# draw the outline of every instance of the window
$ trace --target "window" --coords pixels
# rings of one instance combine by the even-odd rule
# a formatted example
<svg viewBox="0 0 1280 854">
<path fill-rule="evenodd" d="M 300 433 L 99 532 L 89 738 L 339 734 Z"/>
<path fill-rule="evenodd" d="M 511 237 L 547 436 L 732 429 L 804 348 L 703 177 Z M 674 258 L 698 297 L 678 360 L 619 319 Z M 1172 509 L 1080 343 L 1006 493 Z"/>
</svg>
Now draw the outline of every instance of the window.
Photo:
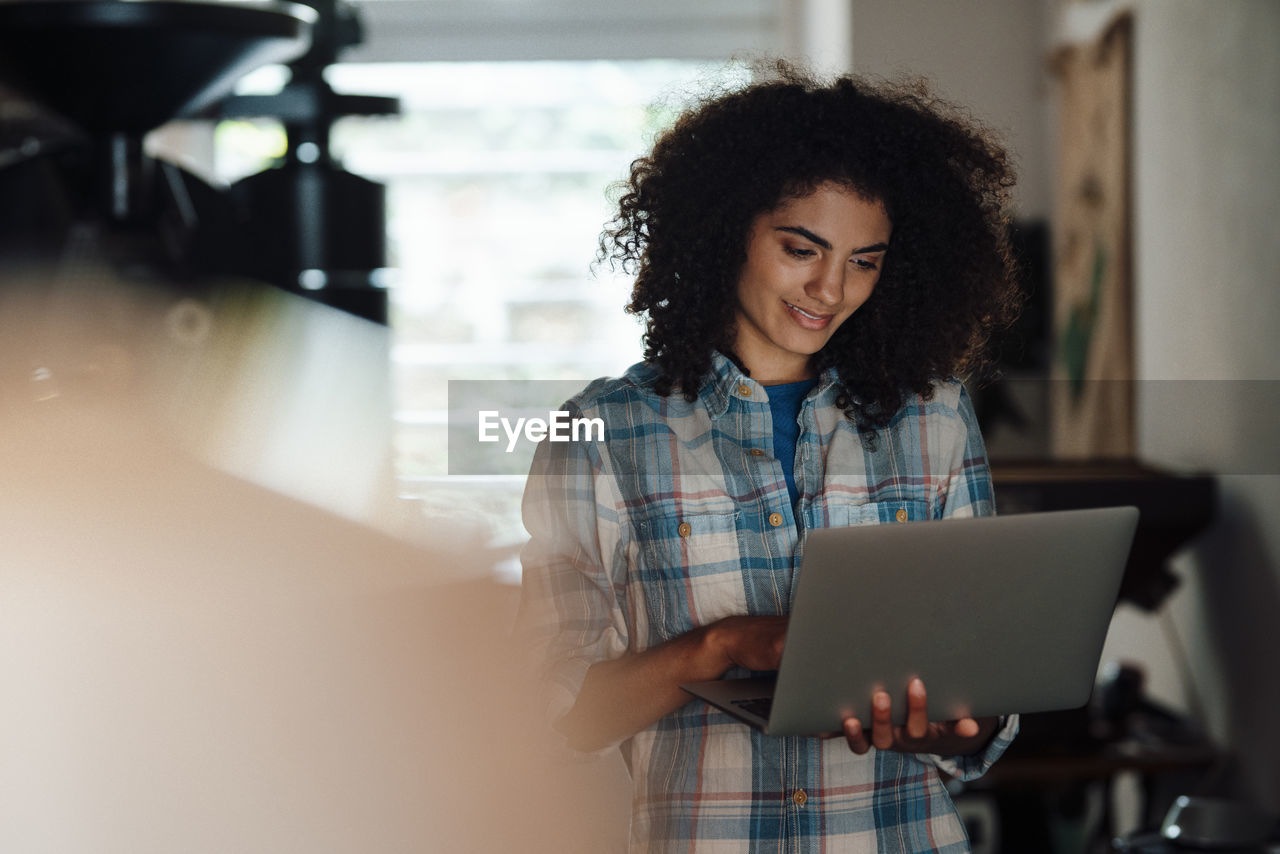
<svg viewBox="0 0 1280 854">
<path fill-rule="evenodd" d="M 333 128 L 332 150 L 348 170 L 387 184 L 391 310 L 397 476 L 402 497 L 422 502 L 426 517 L 500 546 L 524 539 L 519 519 L 521 476 L 449 476 L 447 453 L 448 382 L 452 380 L 586 380 L 619 373 L 641 357 L 641 323 L 623 312 L 631 282 L 605 264 L 592 269 L 601 227 L 612 216 L 608 190 L 682 106 L 684 93 L 707 83 L 707 76 L 746 74 L 741 67 L 671 60 L 627 61 L 339 64 L 325 72 L 336 91 L 398 96 L 403 114 L 393 117 L 341 119 Z M 279 126 L 240 124 L 223 129 L 226 171 L 245 170 L 253 159 L 280 149 Z"/>
</svg>

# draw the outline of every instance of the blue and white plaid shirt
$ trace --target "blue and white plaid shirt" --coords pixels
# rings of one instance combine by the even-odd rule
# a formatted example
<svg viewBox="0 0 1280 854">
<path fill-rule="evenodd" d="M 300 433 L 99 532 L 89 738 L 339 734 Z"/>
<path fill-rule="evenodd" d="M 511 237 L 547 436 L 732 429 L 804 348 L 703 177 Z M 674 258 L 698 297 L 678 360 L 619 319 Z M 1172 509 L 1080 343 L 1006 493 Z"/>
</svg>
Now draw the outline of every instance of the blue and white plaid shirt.
<svg viewBox="0 0 1280 854">
<path fill-rule="evenodd" d="M 597 380 L 569 403 L 573 414 L 604 419 L 606 441 L 541 445 L 526 489 L 523 518 L 532 537 L 524 552 L 523 632 L 541 654 L 554 717 L 569 711 L 592 663 L 638 652 L 726 616 L 788 614 L 806 528 L 992 514 L 993 506 L 985 451 L 967 394 L 958 382 L 939 383 L 932 400 L 910 399 L 869 449 L 835 402 L 837 391 L 833 374 L 824 375 L 802 404 L 794 472 L 801 498 L 793 511 L 781 464 L 773 457 L 768 390 L 717 353 L 712 372 L 692 404 L 678 394 L 662 398 L 653 391 L 654 369 L 641 363 L 618 379 Z M 841 738 L 769 737 L 696 700 L 621 743 L 633 780 L 632 851 L 726 852 L 968 852 L 966 835 L 938 772 L 969 780 L 981 774 L 1006 749 L 1018 726 L 1013 717 L 979 756 L 950 758 L 875 750 L 858 757 Z"/>
</svg>

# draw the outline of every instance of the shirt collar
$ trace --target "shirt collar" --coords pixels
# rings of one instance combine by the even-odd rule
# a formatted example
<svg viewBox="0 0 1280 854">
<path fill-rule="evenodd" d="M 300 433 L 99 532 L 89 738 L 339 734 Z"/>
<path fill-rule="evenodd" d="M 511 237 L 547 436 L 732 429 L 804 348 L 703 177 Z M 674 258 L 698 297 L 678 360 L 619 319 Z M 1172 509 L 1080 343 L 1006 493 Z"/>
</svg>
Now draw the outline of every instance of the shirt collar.
<svg viewBox="0 0 1280 854">
<path fill-rule="evenodd" d="M 735 397 L 748 401 L 763 401 L 767 399 L 767 393 L 759 382 L 749 377 L 730 359 L 719 351 L 713 351 L 711 369 L 700 391 L 699 396 L 713 419 L 718 419 L 728 410 L 731 400 Z M 821 374 L 815 387 L 806 399 L 830 394 L 838 379 L 835 368 L 828 368 Z"/>
</svg>

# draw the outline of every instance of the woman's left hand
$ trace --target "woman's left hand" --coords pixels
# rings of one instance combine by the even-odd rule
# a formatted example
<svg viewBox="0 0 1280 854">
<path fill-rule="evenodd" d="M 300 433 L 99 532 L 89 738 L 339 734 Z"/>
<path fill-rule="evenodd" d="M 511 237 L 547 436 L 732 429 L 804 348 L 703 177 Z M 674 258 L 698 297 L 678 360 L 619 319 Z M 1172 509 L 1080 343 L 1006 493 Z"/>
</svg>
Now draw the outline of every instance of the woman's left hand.
<svg viewBox="0 0 1280 854">
<path fill-rule="evenodd" d="M 869 736 L 866 728 L 855 716 L 844 719 L 843 733 L 851 750 L 859 755 L 864 754 L 873 746 L 880 750 L 948 755 L 970 755 L 986 746 L 998 727 L 998 719 L 994 717 L 977 719 L 967 718 L 952 721 L 930 722 L 927 716 L 927 693 L 922 681 L 916 678 L 909 683 L 907 693 L 908 714 L 905 726 L 892 726 L 891 721 L 892 700 L 887 692 L 879 691 L 872 696 L 872 724 Z"/>
</svg>

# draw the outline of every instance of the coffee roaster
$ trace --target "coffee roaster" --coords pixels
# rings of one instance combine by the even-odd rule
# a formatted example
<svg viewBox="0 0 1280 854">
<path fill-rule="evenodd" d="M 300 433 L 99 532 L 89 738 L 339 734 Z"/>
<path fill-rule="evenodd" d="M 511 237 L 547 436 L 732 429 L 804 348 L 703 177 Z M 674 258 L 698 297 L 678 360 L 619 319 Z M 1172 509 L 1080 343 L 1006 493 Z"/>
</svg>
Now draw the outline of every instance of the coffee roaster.
<svg viewBox="0 0 1280 854">
<path fill-rule="evenodd" d="M 51 276 L 63 280 L 92 270 L 134 282 L 155 283 L 196 292 L 228 277 L 268 282 L 381 322 L 386 320 L 386 296 L 378 275 L 385 266 L 383 187 L 344 172 L 328 155 L 327 128 L 337 116 L 357 112 L 395 112 L 395 99 L 347 99 L 330 92 L 319 72 L 360 35 L 354 9 L 331 0 L 309 5 L 284 2 L 200 2 L 196 0 L 0 0 L 0 260 L 9 278 L 34 283 Z M 290 135 L 289 154 L 278 167 L 221 190 L 178 165 L 146 154 L 144 135 L 172 119 L 242 115 L 280 115 Z M 281 96 L 225 102 L 238 78 L 261 65 L 294 61 L 294 80 Z"/>
</svg>

